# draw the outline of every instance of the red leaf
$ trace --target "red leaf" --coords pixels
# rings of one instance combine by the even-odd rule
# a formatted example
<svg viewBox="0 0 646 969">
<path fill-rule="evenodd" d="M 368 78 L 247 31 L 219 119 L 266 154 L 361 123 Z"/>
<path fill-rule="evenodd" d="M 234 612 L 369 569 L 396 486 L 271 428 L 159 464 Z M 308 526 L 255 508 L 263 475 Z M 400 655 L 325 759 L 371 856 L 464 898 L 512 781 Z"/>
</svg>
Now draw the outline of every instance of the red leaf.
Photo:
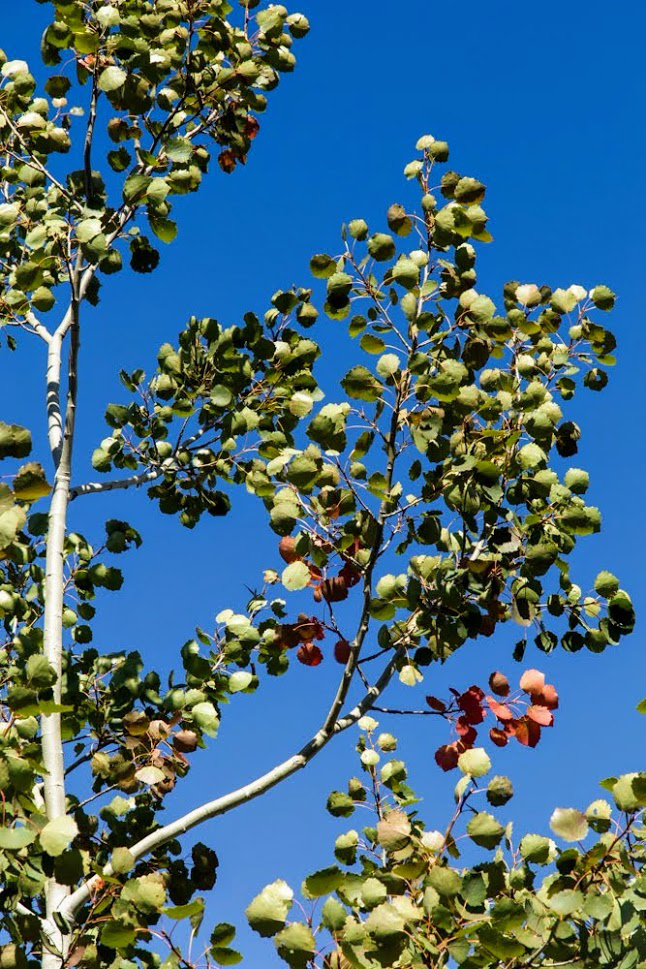
<svg viewBox="0 0 646 969">
<path fill-rule="evenodd" d="M 552 714 L 549 709 L 545 706 L 534 704 L 529 707 L 526 714 L 529 719 L 542 726 L 546 727 L 550 727 L 553 725 L 554 719 Z"/>
<path fill-rule="evenodd" d="M 281 539 L 278 546 L 279 554 L 288 565 L 302 558 L 298 555 L 295 550 L 295 539 L 290 536 L 286 536 Z"/>
<path fill-rule="evenodd" d="M 304 665 L 312 667 L 318 666 L 323 661 L 323 655 L 319 647 L 311 643 L 303 643 L 296 653 L 298 660 Z"/>
<path fill-rule="evenodd" d="M 523 718 L 515 723 L 515 734 L 516 738 L 521 745 L 534 748 L 537 744 L 540 738 L 541 732 L 541 728 L 539 724 L 523 716 Z"/>
<path fill-rule="evenodd" d="M 497 702 L 491 697 L 486 697 L 487 703 L 493 714 L 501 721 L 508 721 L 513 719 L 514 715 L 509 706 Z"/>
<path fill-rule="evenodd" d="M 345 665 L 350 655 L 351 650 L 349 642 L 343 639 L 336 642 L 334 649 L 334 656 L 338 663 Z"/>
<path fill-rule="evenodd" d="M 437 698 L 432 696 L 426 696 L 426 703 L 434 710 L 439 713 L 444 713 L 447 708 L 445 703 Z"/>
<path fill-rule="evenodd" d="M 435 754 L 435 760 L 439 767 L 445 772 L 453 769 L 457 766 L 459 755 L 457 742 L 439 747 Z"/>
<path fill-rule="evenodd" d="M 489 678 L 489 686 L 492 692 L 493 693 L 498 696 L 505 697 L 509 695 L 510 689 L 509 681 L 505 675 L 499 672 L 493 672 Z"/>
<path fill-rule="evenodd" d="M 468 722 L 464 716 L 458 718 L 456 725 L 456 731 L 460 737 L 461 741 L 465 748 L 471 748 L 477 737 L 477 732 Z"/>
<path fill-rule="evenodd" d="M 550 684 L 545 684 L 541 692 L 538 694 L 533 695 L 532 699 L 536 702 L 546 707 L 550 710 L 558 709 L 559 701 L 558 695 L 554 687 Z"/>
<path fill-rule="evenodd" d="M 523 674 L 520 680 L 520 688 L 525 692 L 531 695 L 534 694 L 539 693 L 543 690 L 545 683 L 545 675 L 538 670 L 530 669 Z"/>
<path fill-rule="evenodd" d="M 483 721 L 485 713 L 482 706 L 482 700 L 485 694 L 478 687 L 472 686 L 459 697 L 458 704 L 468 722 L 472 724 L 478 724 Z"/>
<path fill-rule="evenodd" d="M 498 747 L 503 747 L 507 745 L 509 737 L 505 731 L 496 727 L 491 728 L 489 733 L 491 741 Z"/>
</svg>

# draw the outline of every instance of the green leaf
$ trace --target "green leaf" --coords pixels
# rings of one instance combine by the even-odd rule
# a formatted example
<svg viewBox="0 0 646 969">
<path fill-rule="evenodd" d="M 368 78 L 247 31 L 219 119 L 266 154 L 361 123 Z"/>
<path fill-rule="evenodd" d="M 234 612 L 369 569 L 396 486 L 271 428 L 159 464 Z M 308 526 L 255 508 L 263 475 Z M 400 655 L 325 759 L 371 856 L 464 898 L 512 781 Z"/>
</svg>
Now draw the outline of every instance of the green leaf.
<svg viewBox="0 0 646 969">
<path fill-rule="evenodd" d="M 556 808 L 550 818 L 550 827 L 554 834 L 567 842 L 574 842 L 579 841 L 585 838 L 589 829 L 588 822 L 585 815 L 580 810 L 569 808 Z"/>
<path fill-rule="evenodd" d="M 140 911 L 144 913 L 155 912 L 161 912 L 166 900 L 166 890 L 164 884 L 163 876 L 159 874 L 148 874 L 128 881 L 124 886 L 121 892 L 121 898 L 124 902 L 131 903 Z"/>
<path fill-rule="evenodd" d="M 386 345 L 382 339 L 370 333 L 367 333 L 362 336 L 360 343 L 361 349 L 370 354 L 378 354 L 382 352 Z"/>
<path fill-rule="evenodd" d="M 104 92 L 111 92 L 124 85 L 127 79 L 127 73 L 117 66 L 110 66 L 103 70 L 99 76 L 98 83 L 99 89 Z"/>
<path fill-rule="evenodd" d="M 310 263 L 310 271 L 315 278 L 322 279 L 326 279 L 336 272 L 336 262 L 329 255 L 323 254 L 319 254 L 312 257 Z"/>
<path fill-rule="evenodd" d="M 135 862 L 135 858 L 131 851 L 125 847 L 117 847 L 112 851 L 110 862 L 112 869 L 116 874 L 124 874 L 130 871 L 134 866 Z"/>
<path fill-rule="evenodd" d="M 387 852 L 393 852 L 403 848 L 410 842 L 411 828 L 408 816 L 404 813 L 400 811 L 390 811 L 385 818 L 379 821 L 377 827 L 377 841 Z"/>
<path fill-rule="evenodd" d="M 396 251 L 395 243 L 390 235 L 383 233 L 376 233 L 369 238 L 367 245 L 368 251 L 371 257 L 377 261 L 385 261 L 393 258 Z"/>
<path fill-rule="evenodd" d="M 228 685 L 227 683 L 229 692 L 233 694 L 246 690 L 254 682 L 254 678 L 253 674 L 247 671 L 236 671 L 229 676 Z"/>
<path fill-rule="evenodd" d="M 56 682 L 57 676 L 55 671 L 43 654 L 32 654 L 27 661 L 26 668 L 27 677 L 31 685 L 38 689 L 44 689 L 52 685 Z"/>
<path fill-rule="evenodd" d="M 646 698 L 645 698 L 638 704 L 635 711 L 641 714 L 646 714 Z"/>
<path fill-rule="evenodd" d="M 273 941 L 280 957 L 295 969 L 304 969 L 313 958 L 316 951 L 316 945 L 314 937 L 309 927 L 301 923 L 292 923 L 277 934 Z"/>
<path fill-rule="evenodd" d="M 293 897 L 293 892 L 284 880 L 277 880 L 264 888 L 253 900 L 244 912 L 251 928 L 263 937 L 273 936 L 284 927 L 286 918 L 292 905 Z"/>
<path fill-rule="evenodd" d="M 494 806 L 501 806 L 508 802 L 513 795 L 513 789 L 511 781 L 506 776 L 494 776 L 488 784 L 486 797 L 490 804 Z"/>
<path fill-rule="evenodd" d="M 375 402 L 380 398 L 383 390 L 382 385 L 366 367 L 359 365 L 352 368 L 341 381 L 342 386 L 349 397 L 369 402 Z"/>
<path fill-rule="evenodd" d="M 344 876 L 343 872 L 336 866 L 334 866 L 320 870 L 308 876 L 304 881 L 303 885 L 305 893 L 311 898 L 317 898 L 329 894 L 335 890 L 343 880 Z"/>
<path fill-rule="evenodd" d="M 78 835 L 79 830 L 75 820 L 69 816 L 61 816 L 50 821 L 44 826 L 40 832 L 40 842 L 43 849 L 48 855 L 56 857 L 69 847 L 74 838 Z"/>
<path fill-rule="evenodd" d="M 460 891 L 462 884 L 462 880 L 459 874 L 452 869 L 436 864 L 429 873 L 427 880 L 431 887 L 435 889 L 441 897 L 451 897 L 457 895 Z"/>
<path fill-rule="evenodd" d="M 610 310 L 613 308 L 616 298 L 615 294 L 605 285 L 595 286 L 590 295 L 595 306 L 599 309 L 606 311 Z"/>
<path fill-rule="evenodd" d="M 0 459 L 9 457 L 16 458 L 22 458 L 28 456 L 31 451 L 32 444 L 30 431 L 17 425 L 9 425 L 0 421 Z"/>
<path fill-rule="evenodd" d="M 401 365 L 401 360 L 396 354 L 391 353 L 389 354 L 385 354 L 377 361 L 376 368 L 378 374 L 383 377 L 386 378 L 397 372 Z"/>
<path fill-rule="evenodd" d="M 101 943 L 106 946 L 113 949 L 124 949 L 134 942 L 136 936 L 135 929 L 117 920 L 111 920 L 105 924 L 101 932 Z"/>
<path fill-rule="evenodd" d="M 353 813 L 356 807 L 355 803 L 351 797 L 343 792 L 332 791 L 329 796 L 326 805 L 327 811 L 334 817 L 350 817 Z"/>
<path fill-rule="evenodd" d="M 311 576 L 309 568 L 304 562 L 296 561 L 287 566 L 282 572 L 281 581 L 285 588 L 289 591 L 296 591 L 301 590 L 307 587 L 311 580 Z"/>
<path fill-rule="evenodd" d="M 12 828 L 0 827 L 0 849 L 11 851 L 18 851 L 32 844 L 36 837 L 36 832 L 26 827 L 21 826 L 17 826 Z"/>
<path fill-rule="evenodd" d="M 552 844 L 548 838 L 542 836 L 529 834 L 522 838 L 519 847 L 521 856 L 527 861 L 542 864 L 546 864 L 550 861 L 552 853 Z"/>
<path fill-rule="evenodd" d="M 473 817 L 467 824 L 467 832 L 469 836 L 477 845 L 491 850 L 498 845 L 504 834 L 505 829 L 492 815 L 486 812 L 480 812 Z"/>
<path fill-rule="evenodd" d="M 214 738 L 217 734 L 219 726 L 219 718 L 216 710 L 213 704 L 209 701 L 202 701 L 193 706 L 190 711 L 193 721 L 203 733 Z"/>
<path fill-rule="evenodd" d="M 174 221 L 159 217 L 149 213 L 148 219 L 151 230 L 156 237 L 166 244 L 172 243 L 176 237 L 178 232 L 177 225 Z"/>
<path fill-rule="evenodd" d="M 491 762 L 489 757 L 483 748 L 473 748 L 463 752 L 458 759 L 458 766 L 463 774 L 476 778 L 484 776 L 491 770 Z"/>
<path fill-rule="evenodd" d="M 607 571 L 602 571 L 597 576 L 594 583 L 594 588 L 597 593 L 605 598 L 610 598 L 616 594 L 619 588 L 619 580 L 611 573 Z"/>
<path fill-rule="evenodd" d="M 236 965 L 243 960 L 243 956 L 235 950 L 228 947 L 214 946 L 209 949 L 210 955 L 217 964 L 223 966 L 229 966 Z"/>
<path fill-rule="evenodd" d="M 197 898 L 192 901 L 183 905 L 172 907 L 166 907 L 161 911 L 165 916 L 175 921 L 179 921 L 188 918 L 192 918 L 201 914 L 204 910 L 204 902 L 202 898 Z M 235 935 L 235 930 L 232 931 L 231 938 Z"/>
<path fill-rule="evenodd" d="M 580 909 L 583 903 L 583 893 L 577 890 L 565 889 L 547 897 L 546 901 L 550 909 L 562 917 L 566 917 L 571 915 L 575 912 Z"/>
<path fill-rule="evenodd" d="M 136 780 L 147 785 L 153 785 L 165 780 L 165 773 L 158 767 L 150 765 L 138 769 L 135 773 Z"/>
<path fill-rule="evenodd" d="M 612 788 L 612 795 L 619 810 L 630 813 L 636 811 L 641 807 L 646 805 L 646 800 L 643 781 L 646 777 L 646 774 L 641 774 L 635 772 L 622 775 L 618 778 Z"/>
</svg>

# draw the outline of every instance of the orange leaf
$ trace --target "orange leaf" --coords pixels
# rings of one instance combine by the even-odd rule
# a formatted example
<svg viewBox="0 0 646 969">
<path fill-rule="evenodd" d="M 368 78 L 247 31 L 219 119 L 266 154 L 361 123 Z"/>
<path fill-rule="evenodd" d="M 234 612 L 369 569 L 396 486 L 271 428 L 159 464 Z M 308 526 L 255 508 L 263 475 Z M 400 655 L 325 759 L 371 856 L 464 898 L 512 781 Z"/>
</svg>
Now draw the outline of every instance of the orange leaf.
<svg viewBox="0 0 646 969">
<path fill-rule="evenodd" d="M 545 684 L 545 675 L 537 670 L 531 669 L 522 674 L 520 681 L 520 688 L 525 692 L 531 695 L 536 693 L 540 693 L 543 689 Z"/>
<path fill-rule="evenodd" d="M 526 714 L 529 719 L 542 726 L 546 727 L 550 727 L 553 725 L 554 719 L 552 714 L 546 706 L 534 704 L 529 707 Z"/>
<path fill-rule="evenodd" d="M 513 712 L 508 705 L 499 703 L 491 697 L 486 697 L 487 703 L 492 712 L 499 720 L 504 721 L 512 720 L 514 716 Z"/>
<path fill-rule="evenodd" d="M 301 556 L 298 555 L 295 550 L 295 541 L 293 537 L 289 536 L 285 536 L 280 540 L 278 548 L 280 555 L 287 564 L 290 564 L 301 559 Z"/>
</svg>

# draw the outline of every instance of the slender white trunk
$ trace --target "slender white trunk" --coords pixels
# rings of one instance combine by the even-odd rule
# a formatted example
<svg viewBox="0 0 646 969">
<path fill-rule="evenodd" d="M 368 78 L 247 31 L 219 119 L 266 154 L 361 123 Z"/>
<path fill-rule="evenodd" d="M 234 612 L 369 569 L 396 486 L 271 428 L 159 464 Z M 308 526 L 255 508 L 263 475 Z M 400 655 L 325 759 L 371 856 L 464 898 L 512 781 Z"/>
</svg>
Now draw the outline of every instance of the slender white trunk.
<svg viewBox="0 0 646 969">
<path fill-rule="evenodd" d="M 60 363 L 62 340 L 57 333 L 51 343 L 48 364 L 47 390 L 50 431 L 50 442 L 56 466 L 52 498 L 49 512 L 46 563 L 44 635 L 44 654 L 57 676 L 53 690 L 55 703 L 60 705 L 62 666 L 62 621 L 64 590 L 64 565 L 67 510 L 69 499 L 76 405 L 79 335 L 78 304 L 74 300 L 70 310 L 70 345 L 65 428 L 61 428 L 60 405 Z M 45 771 L 43 789 L 47 819 L 51 821 L 66 814 L 66 797 L 60 712 L 41 717 L 42 754 Z M 47 927 L 46 932 L 49 942 L 61 955 L 43 950 L 42 969 L 60 969 L 67 955 L 68 938 L 62 934 L 53 919 L 70 893 L 70 888 L 52 878 L 46 883 L 45 894 Z"/>
</svg>

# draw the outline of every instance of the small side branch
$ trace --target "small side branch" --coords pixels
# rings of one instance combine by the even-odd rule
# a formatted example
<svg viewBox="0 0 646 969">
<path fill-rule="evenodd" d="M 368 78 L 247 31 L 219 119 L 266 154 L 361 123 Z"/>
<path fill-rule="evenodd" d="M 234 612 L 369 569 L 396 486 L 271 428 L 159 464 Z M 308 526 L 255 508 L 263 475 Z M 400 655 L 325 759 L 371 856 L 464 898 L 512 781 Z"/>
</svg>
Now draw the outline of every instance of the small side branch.
<svg viewBox="0 0 646 969">
<path fill-rule="evenodd" d="M 73 487 L 70 491 L 70 501 L 85 495 L 112 491 L 115 490 L 124 490 L 133 487 L 139 487 L 158 478 L 163 474 L 163 470 L 160 468 L 139 473 L 125 478 L 102 482 L 89 482 L 85 484 Z"/>
<path fill-rule="evenodd" d="M 163 827 L 154 831 L 129 848 L 135 859 L 139 860 L 191 829 L 215 817 L 226 813 L 262 795 L 307 765 L 327 744 L 333 737 L 356 723 L 372 706 L 388 685 L 403 651 L 403 647 L 395 652 L 375 684 L 367 690 L 363 698 L 347 715 L 337 720 L 329 731 L 321 728 L 297 753 L 243 787 L 204 804 Z M 71 894 L 61 908 L 62 916 L 72 924 L 79 909 L 89 901 L 100 877 L 95 876 Z M 110 865 L 105 868 L 105 874 L 111 874 Z"/>
</svg>

